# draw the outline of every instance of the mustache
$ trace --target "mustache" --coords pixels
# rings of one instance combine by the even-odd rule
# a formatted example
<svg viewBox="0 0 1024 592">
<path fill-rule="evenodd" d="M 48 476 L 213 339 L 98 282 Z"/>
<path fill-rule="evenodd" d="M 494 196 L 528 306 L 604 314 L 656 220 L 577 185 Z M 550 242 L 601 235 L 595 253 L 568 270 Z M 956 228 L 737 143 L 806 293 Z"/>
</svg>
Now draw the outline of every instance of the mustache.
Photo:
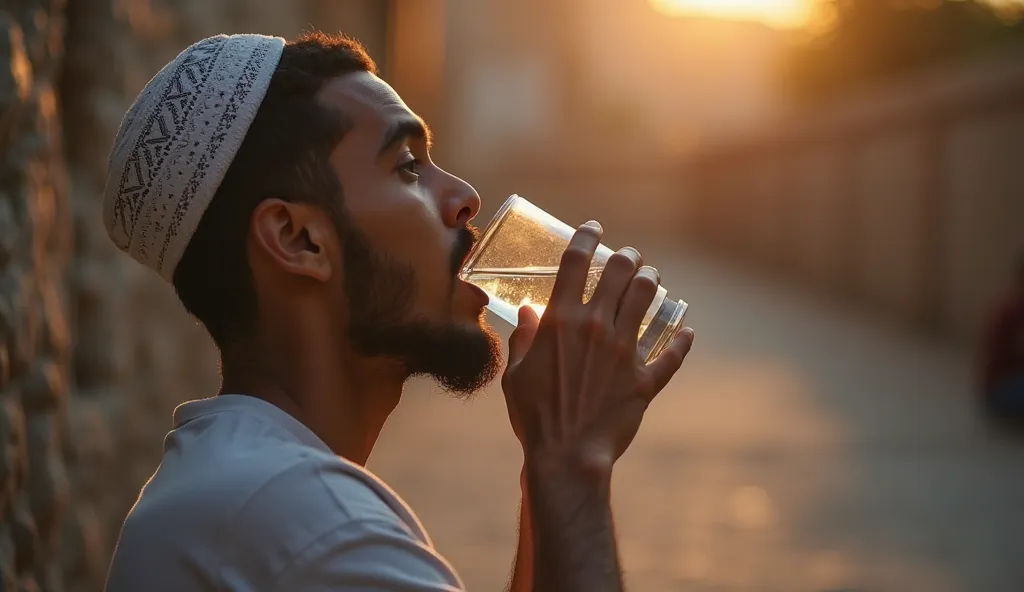
<svg viewBox="0 0 1024 592">
<path fill-rule="evenodd" d="M 453 277 L 457 277 L 466 258 L 480 238 L 480 232 L 477 228 L 467 225 L 458 230 L 452 253 L 450 264 Z"/>
</svg>

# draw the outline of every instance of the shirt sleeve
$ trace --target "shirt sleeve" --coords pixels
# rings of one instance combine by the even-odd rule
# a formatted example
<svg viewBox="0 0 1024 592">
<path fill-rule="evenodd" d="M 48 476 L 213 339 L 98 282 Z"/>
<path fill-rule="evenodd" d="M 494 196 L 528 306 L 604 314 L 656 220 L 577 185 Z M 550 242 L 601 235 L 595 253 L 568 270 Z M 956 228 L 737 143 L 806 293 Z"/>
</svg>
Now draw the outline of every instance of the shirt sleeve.
<svg viewBox="0 0 1024 592">
<path fill-rule="evenodd" d="M 463 592 L 464 587 L 450 564 L 431 547 L 397 524 L 381 520 L 364 520 L 349 522 L 325 534 L 312 543 L 283 571 L 275 589 L 279 592 Z"/>
</svg>

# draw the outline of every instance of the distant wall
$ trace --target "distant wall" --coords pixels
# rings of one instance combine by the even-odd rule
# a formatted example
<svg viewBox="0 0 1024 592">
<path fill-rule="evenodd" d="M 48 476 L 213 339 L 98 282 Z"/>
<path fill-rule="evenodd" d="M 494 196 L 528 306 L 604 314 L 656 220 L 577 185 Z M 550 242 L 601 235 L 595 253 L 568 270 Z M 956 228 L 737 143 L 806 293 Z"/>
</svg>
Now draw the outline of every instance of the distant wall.
<svg viewBox="0 0 1024 592">
<path fill-rule="evenodd" d="M 1024 52 L 989 57 L 915 79 L 829 109 L 793 115 L 785 125 L 710 149 L 687 163 L 680 221 L 683 236 L 694 243 L 758 267 L 784 274 L 810 287 L 834 294 L 876 313 L 909 326 L 963 340 L 974 338 L 987 306 L 1010 279 L 1016 255 L 1024 249 Z"/>
</svg>

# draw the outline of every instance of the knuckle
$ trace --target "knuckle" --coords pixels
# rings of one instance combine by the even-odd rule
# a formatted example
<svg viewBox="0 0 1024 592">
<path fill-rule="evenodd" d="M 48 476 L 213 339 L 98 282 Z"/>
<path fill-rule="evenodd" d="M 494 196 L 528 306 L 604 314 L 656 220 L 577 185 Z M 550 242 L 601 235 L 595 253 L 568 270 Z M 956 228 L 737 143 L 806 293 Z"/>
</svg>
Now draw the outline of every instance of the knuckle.
<svg viewBox="0 0 1024 592">
<path fill-rule="evenodd" d="M 561 259 L 562 266 L 581 266 L 588 265 L 593 255 L 586 248 L 575 245 L 570 245 L 564 252 Z"/>
<path fill-rule="evenodd" d="M 579 333 L 579 327 L 581 322 L 573 309 L 561 310 L 552 316 L 549 324 L 545 329 L 542 337 L 546 340 L 556 340 L 563 337 Z M 544 314 L 546 318 L 550 310 Z M 540 332 L 537 337 L 541 337 Z"/>
<path fill-rule="evenodd" d="M 605 324 L 602 319 L 595 316 L 589 316 L 584 318 L 583 325 L 588 334 L 594 336 L 601 335 L 605 330 Z"/>
<path fill-rule="evenodd" d="M 583 321 L 583 329 L 586 335 L 591 339 L 601 341 L 606 341 L 611 334 L 611 329 L 603 319 L 597 316 L 588 316 Z"/>
<path fill-rule="evenodd" d="M 610 256 L 606 266 L 631 271 L 636 270 L 639 264 L 640 255 L 635 249 L 629 248 L 624 248 L 614 253 Z"/>
<path fill-rule="evenodd" d="M 639 273 L 633 278 L 633 282 L 638 289 L 640 289 L 645 293 L 650 293 L 652 294 L 657 291 L 660 283 L 656 275 L 649 273 Z"/>
<path fill-rule="evenodd" d="M 542 318 L 540 327 L 538 329 L 538 337 L 544 336 L 544 338 L 549 339 L 553 337 L 555 333 L 565 330 L 579 324 L 579 320 L 578 316 L 572 308 L 567 310 L 560 306 L 556 307 L 549 307 Z"/>
<path fill-rule="evenodd" d="M 643 264 L 644 259 L 642 254 L 636 249 L 632 247 L 628 247 L 623 250 L 630 250 L 634 258 L 636 268 L 640 268 Z"/>
<path fill-rule="evenodd" d="M 631 339 L 628 337 L 620 337 L 615 341 L 614 348 L 614 353 L 618 359 L 627 359 L 632 360 L 638 357 L 637 346 L 635 339 Z"/>
</svg>

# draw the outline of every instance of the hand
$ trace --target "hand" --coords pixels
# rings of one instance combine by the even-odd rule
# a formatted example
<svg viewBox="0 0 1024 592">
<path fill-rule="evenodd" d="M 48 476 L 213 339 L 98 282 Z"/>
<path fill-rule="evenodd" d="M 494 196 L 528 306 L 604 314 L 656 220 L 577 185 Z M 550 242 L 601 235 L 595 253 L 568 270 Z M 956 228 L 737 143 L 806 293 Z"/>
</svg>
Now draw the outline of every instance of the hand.
<svg viewBox="0 0 1024 592">
<path fill-rule="evenodd" d="M 610 473 L 613 463 L 623 454 L 635 436 L 647 407 L 680 367 L 692 344 L 693 334 L 688 328 L 653 362 L 646 366 L 637 350 L 637 338 L 641 322 L 660 285 L 656 270 L 643 266 L 639 252 L 626 248 L 610 256 L 593 296 L 585 305 L 582 296 L 590 265 L 601 238 L 601 228 L 595 221 L 579 227 L 564 253 L 552 296 L 541 320 L 528 305 L 519 310 L 519 325 L 510 338 L 510 361 L 501 380 L 512 425 L 528 460 L 557 463 L 604 475 Z"/>
</svg>

